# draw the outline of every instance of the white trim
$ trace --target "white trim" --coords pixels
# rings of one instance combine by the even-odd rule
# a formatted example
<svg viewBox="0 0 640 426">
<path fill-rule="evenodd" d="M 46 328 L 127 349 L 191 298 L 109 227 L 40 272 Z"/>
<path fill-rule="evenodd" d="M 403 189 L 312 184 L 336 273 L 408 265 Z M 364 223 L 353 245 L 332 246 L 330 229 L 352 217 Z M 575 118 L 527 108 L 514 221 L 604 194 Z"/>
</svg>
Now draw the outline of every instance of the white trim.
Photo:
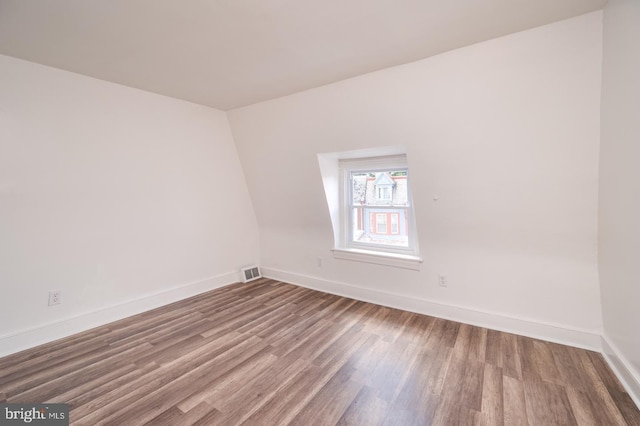
<svg viewBox="0 0 640 426">
<path fill-rule="evenodd" d="M 341 204 L 341 198 L 342 186 L 340 185 L 341 177 L 341 171 L 338 162 L 350 159 L 361 158 L 400 155 L 406 155 L 406 149 L 401 146 L 388 146 L 358 150 L 317 154 L 318 165 L 326 198 L 328 210 L 330 215 L 335 245 L 342 246 L 342 235 Z"/>
<path fill-rule="evenodd" d="M 514 317 L 495 312 L 484 311 L 462 306 L 455 306 L 436 301 L 402 295 L 396 293 L 365 288 L 359 286 L 327 280 L 311 276 L 262 267 L 263 276 L 277 280 L 324 292 L 385 306 L 437 317 L 505 332 L 507 332 L 590 350 L 601 352 L 601 330 L 592 330 L 582 329 L 560 324 L 555 324 L 531 319 Z"/>
<path fill-rule="evenodd" d="M 339 185 L 338 190 L 339 198 L 337 218 L 332 216 L 332 221 L 338 220 L 338 225 L 333 227 L 340 233 L 335 241 L 335 246 L 346 251 L 351 249 L 369 251 L 374 251 L 385 254 L 396 253 L 417 257 L 419 253 L 415 216 L 412 199 L 407 156 L 403 153 L 398 155 L 373 157 L 367 157 L 343 159 L 338 160 L 338 181 Z M 378 208 L 396 210 L 405 208 L 408 233 L 407 237 L 408 243 L 407 247 L 359 242 L 353 241 L 353 207 L 361 207 L 365 209 L 374 209 Z M 373 173 L 396 170 L 403 170 L 407 172 L 407 196 L 406 205 L 387 205 L 383 206 L 371 205 L 360 206 L 353 204 L 353 197 L 352 172 L 369 172 Z"/>
<path fill-rule="evenodd" d="M 633 368 L 630 362 L 626 359 L 615 345 L 604 335 L 602 337 L 602 353 L 605 359 L 622 384 L 625 389 L 640 410 L 640 373 Z"/>
<path fill-rule="evenodd" d="M 333 257 L 337 259 L 362 262 L 407 269 L 415 270 L 419 270 L 423 261 L 421 258 L 415 256 L 391 253 L 386 253 L 354 249 L 343 249 L 336 248 L 332 249 Z"/>
<path fill-rule="evenodd" d="M 193 282 L 137 298 L 93 311 L 80 314 L 53 322 L 10 333 L 0 336 L 0 357 L 8 355 L 81 332 L 159 307 L 221 287 L 240 281 L 238 272 L 234 271 Z"/>
<path fill-rule="evenodd" d="M 408 168 L 406 156 L 405 152 L 389 155 L 379 155 L 371 156 L 353 157 L 346 159 L 340 159 L 339 164 L 340 168 L 346 168 L 352 171 L 383 171 L 397 168 L 402 169 L 406 169 Z"/>
</svg>

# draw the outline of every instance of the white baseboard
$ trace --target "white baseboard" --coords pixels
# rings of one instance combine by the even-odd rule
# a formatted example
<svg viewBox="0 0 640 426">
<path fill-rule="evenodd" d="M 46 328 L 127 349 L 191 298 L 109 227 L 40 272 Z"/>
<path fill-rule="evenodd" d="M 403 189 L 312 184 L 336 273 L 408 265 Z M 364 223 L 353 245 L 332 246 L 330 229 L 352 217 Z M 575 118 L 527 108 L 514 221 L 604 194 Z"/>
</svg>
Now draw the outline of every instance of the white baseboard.
<svg viewBox="0 0 640 426">
<path fill-rule="evenodd" d="M 0 336 L 0 357 L 8 355 L 84 331 L 184 299 L 221 287 L 234 283 L 239 281 L 238 272 L 230 272 L 147 295 L 142 297 L 71 317 L 23 330 Z"/>
<path fill-rule="evenodd" d="M 385 292 L 366 288 L 349 284 L 336 282 L 301 274 L 263 267 L 262 276 L 320 291 L 376 304 L 469 324 L 530 337 L 552 342 L 600 352 L 602 348 L 601 332 L 597 330 L 586 330 L 528 319 L 512 317 L 498 313 L 479 310 L 467 307 L 450 305 L 431 300 L 410 297 L 391 292 Z"/>
<path fill-rule="evenodd" d="M 640 372 L 636 371 L 615 345 L 604 335 L 602 337 L 603 356 L 622 384 L 627 392 L 631 397 L 638 408 L 640 409 Z"/>
</svg>

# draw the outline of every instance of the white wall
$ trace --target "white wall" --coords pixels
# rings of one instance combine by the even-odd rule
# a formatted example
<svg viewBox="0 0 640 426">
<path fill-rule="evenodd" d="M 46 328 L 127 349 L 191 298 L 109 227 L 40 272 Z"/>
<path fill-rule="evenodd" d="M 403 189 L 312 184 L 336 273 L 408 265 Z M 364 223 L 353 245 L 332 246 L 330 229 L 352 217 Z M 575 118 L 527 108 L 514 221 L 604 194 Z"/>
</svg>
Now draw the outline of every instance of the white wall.
<svg viewBox="0 0 640 426">
<path fill-rule="evenodd" d="M 267 273 L 303 284 L 399 306 L 590 347 L 597 346 L 601 324 L 597 261 L 597 195 L 602 33 L 601 11 L 457 50 L 445 54 L 229 112 L 229 117 L 260 227 L 262 263 Z M 421 254 L 425 261 L 420 272 L 333 259 L 329 251 L 334 242 L 316 154 L 401 144 L 406 147 L 412 179 Z M 445 273 L 450 287 L 438 287 L 436 276 Z M 317 266 L 317 257 L 323 258 L 323 266 Z"/>
<path fill-rule="evenodd" d="M 257 224 L 225 113 L 216 110 L 0 55 L 0 287 L 0 355 L 201 291 L 236 280 L 238 267 L 258 261 Z M 63 304 L 47 308 L 49 289 L 63 290 Z"/>
<path fill-rule="evenodd" d="M 602 127 L 600 161 L 599 261 L 605 338 L 609 344 L 606 351 L 635 395 L 636 403 L 640 405 L 640 189 L 640 53 L 639 44 L 640 38 L 640 3 L 636 0 L 610 0 L 604 11 L 604 36 L 602 102 Z"/>
</svg>

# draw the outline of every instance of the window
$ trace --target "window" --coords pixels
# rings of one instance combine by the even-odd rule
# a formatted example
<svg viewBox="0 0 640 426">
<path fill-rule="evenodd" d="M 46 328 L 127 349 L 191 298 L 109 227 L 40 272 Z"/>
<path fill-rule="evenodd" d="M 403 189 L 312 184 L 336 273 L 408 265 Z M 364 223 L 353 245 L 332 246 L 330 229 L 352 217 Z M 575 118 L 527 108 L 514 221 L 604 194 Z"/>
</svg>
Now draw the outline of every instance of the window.
<svg viewBox="0 0 640 426">
<path fill-rule="evenodd" d="M 376 214 L 376 231 L 374 231 L 378 234 L 386 234 L 387 232 L 387 214 Z"/>
<path fill-rule="evenodd" d="M 392 214 L 390 215 L 391 221 L 391 233 L 394 234 L 398 234 L 399 232 L 399 215 L 397 214 Z"/>
<path fill-rule="evenodd" d="M 391 188 L 387 186 L 378 186 L 377 189 L 377 199 L 383 201 L 389 201 L 392 199 L 391 194 Z"/>
<path fill-rule="evenodd" d="M 341 194 L 340 199 L 341 239 L 335 250 L 363 253 L 418 260 L 409 181 L 409 172 L 404 154 L 395 156 L 339 160 Z"/>
<path fill-rule="evenodd" d="M 382 213 L 384 214 L 370 212 L 369 225 L 370 223 L 370 232 L 381 235 L 386 235 L 399 234 L 399 221 L 400 213 Z M 360 222 L 355 224 L 356 229 L 360 226 Z"/>
<path fill-rule="evenodd" d="M 340 152 L 318 153 L 318 161 L 334 238 L 334 246 L 331 250 L 335 259 L 363 262 L 408 269 L 419 270 L 422 262 L 419 253 L 415 220 L 411 194 L 411 177 L 404 148 L 400 146 L 388 146 Z"/>
</svg>

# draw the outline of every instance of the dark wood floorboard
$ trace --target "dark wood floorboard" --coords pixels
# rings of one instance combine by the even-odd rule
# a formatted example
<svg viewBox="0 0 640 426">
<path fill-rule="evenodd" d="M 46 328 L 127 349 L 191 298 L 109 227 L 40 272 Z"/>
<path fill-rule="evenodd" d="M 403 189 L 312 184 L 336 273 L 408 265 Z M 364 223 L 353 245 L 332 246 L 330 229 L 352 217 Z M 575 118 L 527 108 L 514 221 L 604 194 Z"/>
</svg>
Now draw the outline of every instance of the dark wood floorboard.
<svg viewBox="0 0 640 426">
<path fill-rule="evenodd" d="M 14 403 L 59 402 L 71 404 L 70 419 L 73 425 L 426 425 L 619 425 L 640 426 L 640 411 L 598 353 L 366 303 L 263 278 L 250 284 L 235 284 L 0 359 L 0 402 Z"/>
</svg>

